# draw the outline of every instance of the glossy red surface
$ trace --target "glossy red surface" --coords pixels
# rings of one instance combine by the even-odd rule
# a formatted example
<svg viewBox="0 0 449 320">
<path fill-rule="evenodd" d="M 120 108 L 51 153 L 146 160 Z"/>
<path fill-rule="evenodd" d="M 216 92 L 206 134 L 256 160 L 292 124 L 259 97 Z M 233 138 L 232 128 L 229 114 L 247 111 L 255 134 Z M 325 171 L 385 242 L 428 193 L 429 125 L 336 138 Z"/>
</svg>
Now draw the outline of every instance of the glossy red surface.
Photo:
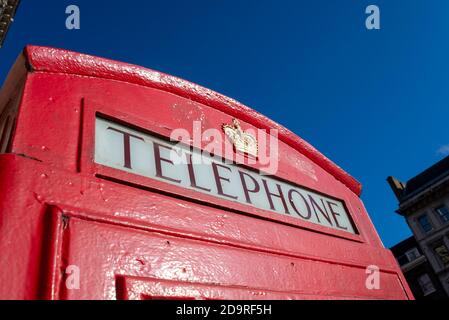
<svg viewBox="0 0 449 320">
<path fill-rule="evenodd" d="M 136 66 L 57 49 L 27 46 L 23 57 L 19 58 L 0 94 L 0 112 L 17 115 L 8 153 L 0 155 L 0 279 L 0 299 L 147 299 L 161 297 L 228 299 L 297 299 L 304 298 L 413 299 L 412 295 L 392 254 L 384 248 L 359 197 L 360 184 L 307 143 L 284 128 L 236 101 L 186 81 Z M 237 117 L 245 128 L 280 129 L 278 178 L 312 189 L 344 201 L 358 231 L 355 235 L 236 203 L 94 163 L 94 123 L 97 114 L 166 138 L 175 127 L 192 131 L 192 121 L 199 120 L 204 128 L 217 128 Z M 372 291 L 366 287 L 366 268 L 369 264 L 380 267 L 380 288 Z M 67 288 L 67 266 L 76 266 L 80 272 L 80 289 Z"/>
</svg>

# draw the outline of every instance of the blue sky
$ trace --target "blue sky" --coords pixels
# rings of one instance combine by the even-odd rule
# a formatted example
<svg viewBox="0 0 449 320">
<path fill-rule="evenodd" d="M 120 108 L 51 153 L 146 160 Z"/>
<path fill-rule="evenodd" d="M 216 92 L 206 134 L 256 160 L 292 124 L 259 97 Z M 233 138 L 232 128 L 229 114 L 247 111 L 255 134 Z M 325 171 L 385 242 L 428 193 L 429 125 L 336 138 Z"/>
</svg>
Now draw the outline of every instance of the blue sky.
<svg viewBox="0 0 449 320">
<path fill-rule="evenodd" d="M 449 1 L 445 0 L 338 0 L 253 1 L 249 0 L 135 1 L 135 7 L 123 7 L 122 1 L 23 0 L 0 55 L 0 82 L 4 79 L 10 66 L 26 44 L 54 46 L 137 64 L 184 78 L 236 99 L 282 124 L 313 145 L 360 181 L 364 187 L 362 199 L 385 245 L 390 246 L 411 234 L 402 218 L 395 213 L 397 202 L 384 179 L 390 174 L 407 180 L 449 153 L 448 117 L 449 105 Z M 365 27 L 365 8 L 371 4 L 379 5 L 381 12 L 381 30 L 368 31 Z M 69 31 L 65 27 L 65 7 L 71 4 L 77 4 L 81 11 L 81 29 Z"/>
</svg>

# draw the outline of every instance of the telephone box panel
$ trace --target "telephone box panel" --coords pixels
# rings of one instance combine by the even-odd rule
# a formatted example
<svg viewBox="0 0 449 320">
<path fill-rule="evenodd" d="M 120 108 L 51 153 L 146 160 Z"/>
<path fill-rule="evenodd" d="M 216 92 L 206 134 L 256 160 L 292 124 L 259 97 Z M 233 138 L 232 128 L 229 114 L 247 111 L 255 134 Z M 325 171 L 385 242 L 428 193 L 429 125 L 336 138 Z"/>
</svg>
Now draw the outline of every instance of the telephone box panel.
<svg viewBox="0 0 449 320">
<path fill-rule="evenodd" d="M 58 49 L 28 46 L 13 67 L 1 91 L 0 104 L 1 153 L 0 158 L 0 269 L 0 299 L 414 299 L 393 256 L 382 244 L 360 198 L 361 186 L 357 181 L 306 142 L 278 124 L 236 101 L 189 82 L 145 68 Z"/>
</svg>

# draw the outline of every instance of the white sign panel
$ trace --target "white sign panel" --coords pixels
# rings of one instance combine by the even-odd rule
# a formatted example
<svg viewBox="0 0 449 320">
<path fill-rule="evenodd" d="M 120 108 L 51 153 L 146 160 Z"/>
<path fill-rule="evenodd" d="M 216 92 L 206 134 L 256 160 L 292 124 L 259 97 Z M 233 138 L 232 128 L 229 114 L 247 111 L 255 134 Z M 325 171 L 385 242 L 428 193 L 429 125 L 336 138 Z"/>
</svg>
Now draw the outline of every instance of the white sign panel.
<svg viewBox="0 0 449 320">
<path fill-rule="evenodd" d="M 241 167 L 232 163 L 223 162 L 221 158 L 203 154 L 184 145 L 171 143 L 155 137 L 97 117 L 96 122 L 95 147 L 95 163 L 158 180 L 217 197 L 310 222 L 316 224 L 354 234 L 355 232 L 345 206 L 342 201 L 317 193 Z"/>
</svg>

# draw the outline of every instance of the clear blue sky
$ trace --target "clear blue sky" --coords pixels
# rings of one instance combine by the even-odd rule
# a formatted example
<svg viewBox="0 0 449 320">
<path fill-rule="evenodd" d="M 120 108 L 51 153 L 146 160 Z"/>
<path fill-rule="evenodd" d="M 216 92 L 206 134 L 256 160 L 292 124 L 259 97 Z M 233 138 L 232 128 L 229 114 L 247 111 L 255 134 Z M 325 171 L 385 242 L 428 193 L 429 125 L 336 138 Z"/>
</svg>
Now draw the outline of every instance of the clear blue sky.
<svg viewBox="0 0 449 320">
<path fill-rule="evenodd" d="M 289 1 L 211 0 L 171 1 L 164 0 L 108 1 L 22 0 L 16 19 L 0 52 L 0 82 L 4 79 L 9 68 L 25 44 L 54 46 L 137 64 L 184 78 L 236 99 L 282 124 L 309 142 L 359 180 L 364 186 L 362 198 L 378 231 L 386 246 L 390 246 L 411 234 L 402 218 L 395 213 L 397 202 L 384 179 L 390 174 L 406 180 L 445 156 L 442 147 L 449 145 L 449 1 L 445 0 L 303 0 Z M 65 28 L 65 7 L 76 3 L 81 9 L 81 30 L 71 32 Z M 365 27 L 365 7 L 370 4 L 379 5 L 381 12 L 381 31 L 368 31 Z M 136 7 L 125 7 L 134 3 Z"/>
</svg>

